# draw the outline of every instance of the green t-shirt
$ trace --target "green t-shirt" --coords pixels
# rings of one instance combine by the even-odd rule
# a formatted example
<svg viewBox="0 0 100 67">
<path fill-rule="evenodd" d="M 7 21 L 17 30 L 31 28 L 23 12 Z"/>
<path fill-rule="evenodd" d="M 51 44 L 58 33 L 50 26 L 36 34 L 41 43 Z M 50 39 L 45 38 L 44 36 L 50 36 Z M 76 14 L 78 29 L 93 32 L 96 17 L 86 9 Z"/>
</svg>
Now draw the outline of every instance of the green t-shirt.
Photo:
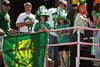
<svg viewBox="0 0 100 67">
<path fill-rule="evenodd" d="M 48 30 L 52 29 L 51 28 L 50 24 L 46 22 L 42 23 L 38 22 L 35 24 L 34 31 L 39 31 L 39 29 L 41 29 L 43 23 L 44 27 L 45 25 Z"/>
<path fill-rule="evenodd" d="M 3 11 L 1 11 L 0 14 L 0 27 L 3 31 L 4 29 L 5 34 L 8 35 L 10 34 L 10 18 L 9 14 Z"/>
<path fill-rule="evenodd" d="M 49 30 L 51 29 L 51 27 L 49 23 L 45 22 L 43 23 L 38 22 L 35 24 L 34 31 L 40 31 L 38 30 L 42 28 L 42 24 Z M 49 34 L 44 32 L 40 34 L 40 41 L 45 40 L 42 42 L 47 42 L 48 35 Z"/>
<path fill-rule="evenodd" d="M 68 43 L 69 41 L 69 37 L 70 36 L 66 35 L 61 36 L 61 34 L 65 34 L 63 33 L 67 34 L 67 30 L 63 30 L 65 31 L 61 31 L 57 32 L 58 36 L 57 39 L 59 44 L 60 43 Z M 56 29 L 67 28 L 70 26 L 68 24 L 64 24 L 62 25 L 58 25 L 57 24 Z"/>
<path fill-rule="evenodd" d="M 92 12 L 92 16 L 96 16 L 97 20 L 100 16 L 100 12 L 98 13 L 97 11 L 93 10 Z M 100 21 L 99 24 L 97 26 L 100 30 Z"/>
<path fill-rule="evenodd" d="M 92 16 L 96 16 L 96 18 L 100 17 L 100 12 L 98 13 L 97 11 L 93 10 L 92 12 Z"/>
</svg>

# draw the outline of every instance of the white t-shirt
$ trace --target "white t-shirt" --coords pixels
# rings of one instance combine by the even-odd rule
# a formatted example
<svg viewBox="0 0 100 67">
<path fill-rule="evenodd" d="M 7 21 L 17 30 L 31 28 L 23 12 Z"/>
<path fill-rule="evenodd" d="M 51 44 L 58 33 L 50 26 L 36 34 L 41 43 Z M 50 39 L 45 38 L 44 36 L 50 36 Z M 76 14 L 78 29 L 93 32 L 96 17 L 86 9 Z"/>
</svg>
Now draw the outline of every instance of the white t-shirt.
<svg viewBox="0 0 100 67">
<path fill-rule="evenodd" d="M 38 22 L 37 21 L 35 18 L 35 15 L 31 13 L 30 14 L 26 14 L 25 12 L 23 13 L 21 13 L 18 17 L 16 23 L 16 24 L 19 23 L 24 23 L 24 22 L 29 20 L 28 17 L 31 18 L 34 23 Z M 21 27 L 19 28 L 19 32 L 28 32 L 28 27 L 26 26 Z M 33 24 L 33 28 L 34 26 L 36 24 Z M 33 29 L 32 28 L 32 30 L 33 30 Z"/>
<path fill-rule="evenodd" d="M 87 26 L 86 22 L 81 19 L 81 17 L 84 17 L 79 13 L 77 13 L 74 23 L 74 27 L 86 27 Z M 84 30 L 79 31 L 84 34 Z M 78 30 L 74 30 L 73 33 L 74 33 Z"/>
<path fill-rule="evenodd" d="M 48 21 L 52 28 L 53 26 L 54 28 L 54 23 L 53 19 L 52 14 L 55 13 L 57 8 L 51 8 L 47 10 L 49 11 L 48 12 L 49 16 Z M 51 35 L 57 36 L 58 35 L 54 32 L 50 32 Z"/>
</svg>

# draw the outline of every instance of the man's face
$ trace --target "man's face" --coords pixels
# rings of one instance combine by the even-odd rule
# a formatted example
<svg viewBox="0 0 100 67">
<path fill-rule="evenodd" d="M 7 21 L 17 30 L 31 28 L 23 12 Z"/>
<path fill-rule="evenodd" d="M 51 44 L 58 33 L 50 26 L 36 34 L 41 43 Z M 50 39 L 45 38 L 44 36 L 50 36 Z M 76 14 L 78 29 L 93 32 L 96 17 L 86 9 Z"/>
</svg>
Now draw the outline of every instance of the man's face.
<svg viewBox="0 0 100 67">
<path fill-rule="evenodd" d="M 8 12 L 10 8 L 10 5 L 9 4 L 5 4 L 3 5 L 2 6 L 4 11 Z"/>
<path fill-rule="evenodd" d="M 67 6 L 63 3 L 61 3 L 57 6 L 59 7 L 65 10 L 66 10 Z"/>
<path fill-rule="evenodd" d="M 26 12 L 31 12 L 32 6 L 28 5 L 25 5 L 24 7 Z"/>
</svg>

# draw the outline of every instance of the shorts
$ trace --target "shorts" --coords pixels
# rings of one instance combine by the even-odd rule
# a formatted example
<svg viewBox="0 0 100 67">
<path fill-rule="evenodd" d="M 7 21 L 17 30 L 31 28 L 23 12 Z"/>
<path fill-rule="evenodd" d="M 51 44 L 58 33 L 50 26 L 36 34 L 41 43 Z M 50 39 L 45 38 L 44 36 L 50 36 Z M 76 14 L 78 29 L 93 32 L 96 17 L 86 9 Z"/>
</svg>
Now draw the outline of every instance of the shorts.
<svg viewBox="0 0 100 67">
<path fill-rule="evenodd" d="M 62 50 L 69 51 L 69 46 L 63 45 L 65 46 L 58 46 L 58 51 L 64 51 Z"/>
</svg>

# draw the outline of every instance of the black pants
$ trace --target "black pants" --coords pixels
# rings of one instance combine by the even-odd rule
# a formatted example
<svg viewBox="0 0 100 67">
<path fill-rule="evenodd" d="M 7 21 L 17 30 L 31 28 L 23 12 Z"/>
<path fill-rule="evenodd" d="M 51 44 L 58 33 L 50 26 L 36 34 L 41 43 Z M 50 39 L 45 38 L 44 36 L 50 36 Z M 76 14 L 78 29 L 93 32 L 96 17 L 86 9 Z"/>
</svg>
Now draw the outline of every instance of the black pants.
<svg viewBox="0 0 100 67">
<path fill-rule="evenodd" d="M 77 51 L 77 45 L 74 45 L 70 47 L 71 49 L 70 50 L 71 54 L 70 52 L 71 56 L 70 63 L 70 67 L 76 67 L 76 63 Z M 76 31 L 73 35 L 73 41 L 76 42 L 77 42 L 77 35 Z M 80 33 L 80 40 L 82 43 L 83 39 L 83 34 Z"/>
<path fill-rule="evenodd" d="M 73 45 L 73 47 L 72 45 L 70 50 L 71 54 L 71 57 L 70 62 L 71 60 L 70 64 L 70 67 L 76 67 L 76 63 L 77 51 L 77 45 Z M 87 57 L 91 57 L 90 53 L 91 55 L 90 46 L 85 46 L 81 44 L 80 49 L 80 56 L 81 56 L 85 57 L 83 56 Z M 92 67 L 93 62 L 89 61 L 81 60 L 80 63 L 80 67 Z M 77 33 L 75 33 L 73 37 L 73 41 L 77 42 Z M 84 35 L 82 34 L 80 34 L 80 41 L 83 42 Z"/>
</svg>

